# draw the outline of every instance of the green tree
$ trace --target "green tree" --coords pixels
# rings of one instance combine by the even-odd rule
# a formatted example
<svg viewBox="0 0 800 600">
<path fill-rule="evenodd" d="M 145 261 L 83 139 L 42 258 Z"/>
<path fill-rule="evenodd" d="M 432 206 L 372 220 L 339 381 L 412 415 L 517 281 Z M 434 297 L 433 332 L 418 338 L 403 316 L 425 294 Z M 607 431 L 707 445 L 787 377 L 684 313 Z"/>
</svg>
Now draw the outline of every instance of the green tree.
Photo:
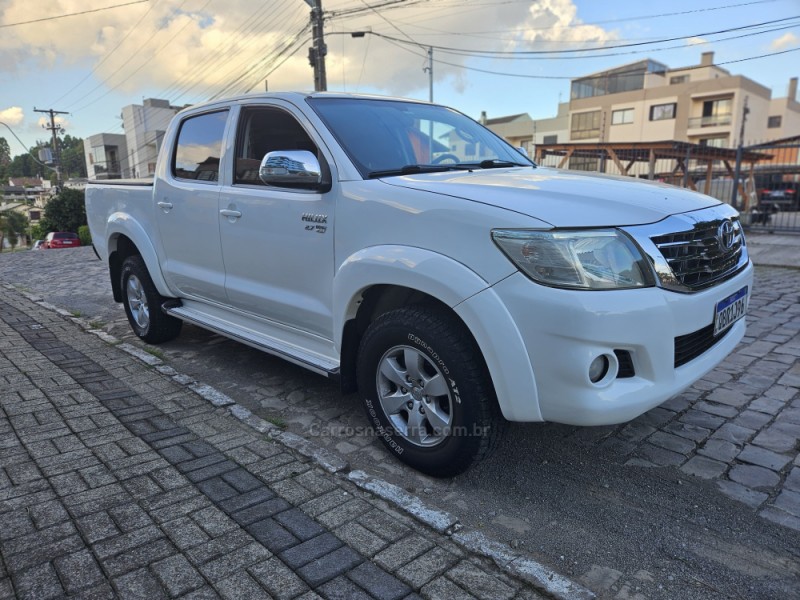
<svg viewBox="0 0 800 600">
<path fill-rule="evenodd" d="M 86 177 L 86 168 L 83 141 L 83 139 L 67 135 L 60 141 L 61 159 L 64 179 L 72 177 Z"/>
<path fill-rule="evenodd" d="M 28 152 L 14 157 L 11 162 L 7 167 L 7 173 L 8 177 L 35 177 L 38 173 L 39 167 Z"/>
<path fill-rule="evenodd" d="M 28 225 L 28 218 L 24 215 L 20 213 L 12 211 L 7 211 L 4 215 L 2 226 L 3 232 L 13 250 L 18 245 L 21 236 L 24 236 Z"/>
<path fill-rule="evenodd" d="M 46 235 L 47 231 L 42 229 L 39 223 L 34 225 L 31 225 L 30 230 L 30 234 L 31 240 L 39 240 L 43 239 Z"/>
<path fill-rule="evenodd" d="M 41 229 L 46 232 L 59 231 L 77 232 L 78 228 L 83 225 L 87 225 L 85 206 L 84 191 L 65 188 L 45 205 L 45 213 L 40 222 Z"/>
<path fill-rule="evenodd" d="M 0 166 L 7 166 L 12 161 L 10 147 L 7 141 L 4 137 L 0 137 Z"/>
</svg>

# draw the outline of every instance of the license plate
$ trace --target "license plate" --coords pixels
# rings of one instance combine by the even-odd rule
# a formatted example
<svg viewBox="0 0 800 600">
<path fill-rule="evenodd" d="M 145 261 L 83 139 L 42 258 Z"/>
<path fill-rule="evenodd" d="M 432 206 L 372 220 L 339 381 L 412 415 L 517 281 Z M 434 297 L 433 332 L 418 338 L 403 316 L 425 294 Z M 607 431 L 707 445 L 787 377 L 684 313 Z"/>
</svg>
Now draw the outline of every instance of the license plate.
<svg viewBox="0 0 800 600">
<path fill-rule="evenodd" d="M 748 296 L 748 288 L 744 287 L 732 295 L 717 303 L 715 308 L 714 325 L 714 335 L 716 336 L 728 329 L 737 321 L 744 317 L 746 312 Z"/>
</svg>

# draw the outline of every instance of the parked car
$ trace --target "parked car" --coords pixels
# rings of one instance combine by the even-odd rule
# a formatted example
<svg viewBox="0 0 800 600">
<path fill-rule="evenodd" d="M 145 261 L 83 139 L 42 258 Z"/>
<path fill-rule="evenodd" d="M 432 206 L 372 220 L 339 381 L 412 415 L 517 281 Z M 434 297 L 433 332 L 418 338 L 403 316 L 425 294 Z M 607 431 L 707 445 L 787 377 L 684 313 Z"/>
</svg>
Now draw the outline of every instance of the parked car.
<svg viewBox="0 0 800 600">
<path fill-rule="evenodd" d="M 770 189 L 765 189 L 761 191 L 760 198 L 760 204 L 771 204 L 775 208 L 781 210 L 798 210 L 798 195 L 796 190 L 792 187 L 788 185 L 783 185 Z"/>
<path fill-rule="evenodd" d="M 79 237 L 76 233 L 68 232 L 53 232 L 48 233 L 44 241 L 43 247 L 49 249 L 78 247 L 81 245 Z"/>
<path fill-rule="evenodd" d="M 44 248 L 44 240 L 35 240 L 33 245 L 31 249 L 34 250 L 40 250 Z"/>
</svg>

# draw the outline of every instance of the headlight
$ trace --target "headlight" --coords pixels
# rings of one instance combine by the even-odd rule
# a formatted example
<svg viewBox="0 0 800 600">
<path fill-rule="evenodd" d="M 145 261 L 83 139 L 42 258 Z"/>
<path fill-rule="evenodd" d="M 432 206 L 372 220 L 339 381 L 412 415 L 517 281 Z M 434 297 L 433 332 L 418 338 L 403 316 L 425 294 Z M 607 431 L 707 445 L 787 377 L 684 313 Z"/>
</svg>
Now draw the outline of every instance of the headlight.
<svg viewBox="0 0 800 600">
<path fill-rule="evenodd" d="M 493 240 L 521 271 L 538 283 L 562 288 L 596 290 L 637 288 L 653 286 L 655 282 L 650 268 L 636 245 L 623 233 L 615 229 L 596 230 L 561 230 L 545 231 L 523 230 L 496 230 L 492 232 Z"/>
</svg>

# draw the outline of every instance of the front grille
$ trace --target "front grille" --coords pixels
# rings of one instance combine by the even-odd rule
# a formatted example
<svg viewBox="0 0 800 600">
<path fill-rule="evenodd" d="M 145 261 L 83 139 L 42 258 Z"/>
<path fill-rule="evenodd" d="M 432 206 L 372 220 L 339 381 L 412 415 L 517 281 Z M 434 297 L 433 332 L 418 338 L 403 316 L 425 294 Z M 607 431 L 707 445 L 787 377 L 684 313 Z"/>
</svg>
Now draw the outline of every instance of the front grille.
<svg viewBox="0 0 800 600">
<path fill-rule="evenodd" d="M 721 219 L 696 223 L 693 228 L 689 230 L 655 236 L 651 239 L 669 265 L 674 275 L 682 285 L 691 290 L 697 290 L 708 286 L 738 270 L 744 246 L 744 239 L 740 222 L 735 218 L 731 220 L 733 227 L 733 240 L 730 248 L 724 248 L 718 235 L 720 226 L 726 219 Z"/>
<path fill-rule="evenodd" d="M 695 359 L 708 350 L 725 337 L 731 329 L 730 327 L 715 337 L 713 323 L 692 333 L 681 336 L 675 337 L 674 367 L 677 368 Z"/>
</svg>

